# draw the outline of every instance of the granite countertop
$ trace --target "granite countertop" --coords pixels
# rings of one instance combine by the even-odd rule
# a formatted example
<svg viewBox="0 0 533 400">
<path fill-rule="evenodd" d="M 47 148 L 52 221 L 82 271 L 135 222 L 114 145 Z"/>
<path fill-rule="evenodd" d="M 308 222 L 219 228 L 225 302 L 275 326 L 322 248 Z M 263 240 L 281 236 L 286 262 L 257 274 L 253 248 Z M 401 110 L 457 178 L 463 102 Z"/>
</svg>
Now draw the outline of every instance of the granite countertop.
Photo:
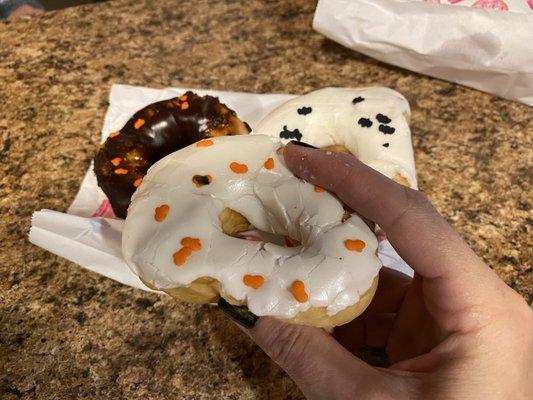
<svg viewBox="0 0 533 400">
<path fill-rule="evenodd" d="M 420 186 L 440 211 L 509 285 L 521 293 L 529 302 L 533 299 L 530 179 L 533 129 L 532 108 L 473 90 L 391 67 L 350 51 L 313 32 L 311 24 L 315 3 L 311 1 L 156 1 L 119 0 L 43 14 L 35 18 L 0 23 L 0 239 L 0 398 L 176 398 L 298 398 L 302 396 L 290 379 L 213 307 L 183 305 L 171 300 L 129 288 L 88 272 L 27 242 L 31 211 L 44 208 L 66 211 L 97 148 L 109 91 L 113 82 L 155 87 L 186 86 L 240 91 L 301 93 L 325 86 L 387 85 L 403 93 L 411 103 L 413 136 Z"/>
</svg>

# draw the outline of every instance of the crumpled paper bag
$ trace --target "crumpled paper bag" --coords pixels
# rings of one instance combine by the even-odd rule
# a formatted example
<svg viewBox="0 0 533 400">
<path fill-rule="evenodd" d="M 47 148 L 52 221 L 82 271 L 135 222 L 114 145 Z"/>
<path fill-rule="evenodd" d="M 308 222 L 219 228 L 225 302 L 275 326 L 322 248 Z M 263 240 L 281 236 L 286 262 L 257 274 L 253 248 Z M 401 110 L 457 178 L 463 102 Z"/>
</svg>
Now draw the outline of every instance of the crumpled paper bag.
<svg viewBox="0 0 533 400">
<path fill-rule="evenodd" d="M 30 242 L 92 271 L 124 284 L 151 292 L 129 268 L 122 257 L 121 244 L 121 237 L 124 221 L 115 218 L 108 200 L 97 184 L 91 164 L 84 178 L 73 202 L 66 213 L 43 209 L 33 213 L 29 238 Z M 180 95 L 187 90 L 192 90 L 201 95 L 207 94 L 219 97 L 221 101 L 236 111 L 240 118 L 248 122 L 253 129 L 264 116 L 281 104 L 294 96 L 285 94 L 257 94 L 183 88 L 170 88 L 161 90 L 123 85 L 113 85 L 109 99 L 110 104 L 106 114 L 102 131 L 102 141 L 111 132 L 119 130 L 135 111 L 151 103 Z M 378 254 L 383 264 L 412 276 L 414 272 L 398 255 L 387 240 L 382 240 L 379 244 Z"/>
<path fill-rule="evenodd" d="M 313 23 L 314 30 L 349 48 L 381 61 L 434 77 L 454 82 L 509 99 L 533 106 L 533 0 L 432 0 L 428 1 L 414 0 L 319 0 Z M 506 6 L 509 11 L 502 11 Z M 482 6 L 497 8 L 488 9 Z"/>
</svg>

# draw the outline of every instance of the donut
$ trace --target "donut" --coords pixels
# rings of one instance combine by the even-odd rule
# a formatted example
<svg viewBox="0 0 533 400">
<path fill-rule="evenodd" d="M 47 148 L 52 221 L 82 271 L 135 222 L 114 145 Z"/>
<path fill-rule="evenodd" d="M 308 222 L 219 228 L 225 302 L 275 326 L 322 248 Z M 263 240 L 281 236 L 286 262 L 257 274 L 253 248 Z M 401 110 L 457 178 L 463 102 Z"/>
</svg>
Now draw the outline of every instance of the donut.
<svg viewBox="0 0 533 400">
<path fill-rule="evenodd" d="M 132 197 L 123 231 L 122 249 L 125 260 L 135 274 L 151 288 L 163 291 L 180 300 L 197 303 L 227 303 L 237 307 L 245 307 L 256 316 L 272 316 L 292 323 L 329 328 L 349 322 L 365 310 L 375 293 L 381 263 L 377 256 L 378 242 L 373 232 L 358 216 L 345 210 L 342 203 L 329 192 L 297 178 L 286 168 L 280 155 L 282 144 L 280 139 L 265 135 L 224 136 L 205 139 L 166 156 L 153 165 Z"/>
<path fill-rule="evenodd" d="M 131 197 L 139 185 L 150 166 L 160 159 L 173 152 L 205 138 L 226 135 L 238 135 L 250 133 L 251 128 L 237 117 L 235 112 L 219 101 L 215 96 L 200 96 L 190 91 L 181 96 L 151 104 L 136 112 L 127 122 L 121 130 L 110 133 L 94 158 L 94 169 L 98 184 L 108 198 L 117 217 L 125 218 Z"/>
<path fill-rule="evenodd" d="M 277 108 L 261 120 L 253 133 L 269 135 L 278 138 L 284 143 L 291 140 L 301 141 L 320 148 L 352 154 L 369 166 L 397 182 L 412 188 L 417 187 L 414 159 L 409 126 L 410 110 L 407 100 L 399 93 L 389 88 L 377 87 L 355 89 L 349 88 L 325 88 L 311 92 L 288 101 Z"/>
</svg>

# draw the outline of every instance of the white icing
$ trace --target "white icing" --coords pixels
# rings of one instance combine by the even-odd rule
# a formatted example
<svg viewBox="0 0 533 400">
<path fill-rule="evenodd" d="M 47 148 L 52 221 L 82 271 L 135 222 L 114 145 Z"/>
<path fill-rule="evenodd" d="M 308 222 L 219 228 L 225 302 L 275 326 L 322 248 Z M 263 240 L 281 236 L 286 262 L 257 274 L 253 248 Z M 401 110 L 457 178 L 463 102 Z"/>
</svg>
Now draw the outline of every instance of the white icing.
<svg viewBox="0 0 533 400">
<path fill-rule="evenodd" d="M 374 234 L 356 214 L 342 223 L 344 211 L 340 201 L 327 192 L 315 192 L 314 186 L 295 177 L 283 164 L 276 151 L 281 145 L 280 140 L 264 135 L 251 135 L 213 138 L 214 145 L 207 147 L 190 146 L 167 156 L 152 166 L 132 198 L 123 233 L 123 254 L 128 264 L 135 273 L 158 288 L 166 289 L 187 285 L 199 277 L 211 277 L 221 282 L 221 291 L 247 303 L 249 310 L 258 315 L 270 315 L 289 318 L 312 307 L 327 307 L 328 314 L 333 314 L 357 302 L 361 295 L 369 288 L 381 265 L 376 253 L 378 244 Z M 279 235 L 288 235 L 302 242 L 302 246 L 290 248 L 274 244 L 231 237 L 222 232 L 217 214 L 226 207 L 239 211 L 259 230 Z M 202 249 L 192 254 L 182 266 L 174 265 L 173 254 L 181 248 L 180 240 L 185 237 L 200 238 Z M 294 298 L 289 289 L 295 280 L 302 280 L 309 297 L 308 301 L 301 303 Z M 264 284 L 256 290 L 243 284 L 244 274 L 261 275 L 265 278 Z M 362 240 L 366 245 L 361 253 L 348 250 L 344 243 L 345 239 Z M 166 203 L 170 206 L 167 218 L 157 223 L 154 218 L 155 208 Z M 211 184 L 197 188 L 192 181 L 193 175 L 212 175 Z M 234 161 L 248 165 L 248 173 L 236 175 L 228 166 Z M 274 168 L 269 170 L 264 167 L 264 162 L 271 157 L 274 161 Z"/>
<path fill-rule="evenodd" d="M 293 131 L 297 128 L 302 135 L 300 140 L 318 147 L 324 147 L 332 145 L 343 145 L 361 161 L 390 178 L 398 174 L 407 179 L 413 188 L 417 187 L 414 159 L 409 125 L 410 109 L 407 100 L 399 93 L 391 89 L 381 87 L 355 88 L 325 88 L 295 98 L 284 103 L 265 117 L 254 130 L 254 134 L 264 134 L 278 138 L 285 143 L 290 139 L 280 138 L 280 133 L 285 129 Z M 379 130 L 381 124 L 395 129 L 393 134 L 385 134 Z M 363 127 L 357 122 L 362 118 L 368 118 L 372 123 L 372 127 Z M 375 119 L 379 113 L 387 117 L 392 121 L 384 124 Z M 304 115 L 297 112 L 304 107 L 311 107 L 311 112 Z M 361 96 L 364 100 L 353 104 L 353 99 Z M 384 146 L 387 142 L 389 147 Z"/>
</svg>

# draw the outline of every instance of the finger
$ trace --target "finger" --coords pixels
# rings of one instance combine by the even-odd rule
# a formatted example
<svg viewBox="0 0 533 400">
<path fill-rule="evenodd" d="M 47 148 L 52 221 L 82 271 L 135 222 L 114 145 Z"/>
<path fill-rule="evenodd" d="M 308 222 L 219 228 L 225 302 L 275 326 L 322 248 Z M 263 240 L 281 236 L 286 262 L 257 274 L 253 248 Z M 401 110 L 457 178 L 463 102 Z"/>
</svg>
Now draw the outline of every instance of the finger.
<svg viewBox="0 0 533 400">
<path fill-rule="evenodd" d="M 335 193 L 342 201 L 363 216 L 379 224 L 385 231 L 389 240 L 405 261 L 422 276 L 426 278 L 445 278 L 446 283 L 454 282 L 451 286 L 447 284 L 438 286 L 445 291 L 439 294 L 453 299 L 449 305 L 453 308 L 463 307 L 465 298 L 461 293 L 467 283 L 477 282 L 490 274 L 490 270 L 484 265 L 444 219 L 438 213 L 421 193 L 396 183 L 349 155 L 308 148 L 290 144 L 285 147 L 284 155 L 287 166 L 298 176 Z"/>
<path fill-rule="evenodd" d="M 322 329 L 286 323 L 270 317 L 261 317 L 252 329 L 241 328 L 279 365 L 291 376 L 307 398 L 352 398 L 354 388 L 359 392 L 364 392 L 372 383 L 378 381 L 379 373 L 343 348 L 334 338 Z"/>
<path fill-rule="evenodd" d="M 388 313 L 375 314 L 365 312 L 364 314 L 347 324 L 334 328 L 333 337 L 348 350 L 353 353 L 357 350 L 365 346 L 380 347 L 385 347 L 395 320 L 396 314 Z"/>
<path fill-rule="evenodd" d="M 372 301 L 369 306 L 362 315 L 349 323 L 335 328 L 333 336 L 347 349 L 352 352 L 366 345 L 371 345 L 377 347 L 385 346 L 386 342 L 382 337 L 387 337 L 391 328 L 394 314 L 398 311 L 403 301 L 406 292 L 412 279 L 406 275 L 398 271 L 385 267 L 380 270 L 378 287 Z M 379 320 L 384 318 L 388 324 L 382 325 L 373 322 Z M 382 317 L 385 312 L 386 317 Z M 380 346 L 376 343 L 382 343 Z"/>
<path fill-rule="evenodd" d="M 364 314 L 346 324 L 339 326 L 335 327 L 333 333 L 333 337 L 345 348 L 349 351 L 353 353 L 366 345 L 366 327 L 364 318 Z"/>
<path fill-rule="evenodd" d="M 462 311 L 449 313 L 448 317 L 441 318 L 439 322 L 442 329 L 436 329 L 434 318 L 428 314 L 427 303 L 432 301 L 430 296 L 423 296 L 424 286 L 428 286 L 420 276 L 416 274 L 406 294 L 404 302 L 395 319 L 394 332 L 387 344 L 387 353 L 392 363 L 416 356 L 428 352 L 444 340 L 449 335 L 449 331 L 457 328 L 457 320 L 462 319 L 461 315 Z M 440 299 L 440 303 L 446 304 L 450 299 Z"/>
<path fill-rule="evenodd" d="M 365 316 L 365 335 L 366 333 L 365 343 L 367 346 L 378 347 L 385 347 L 387 344 L 391 330 L 395 320 L 396 314 L 374 314 L 370 313 Z"/>
<path fill-rule="evenodd" d="M 412 280 L 410 277 L 400 272 L 386 267 L 380 269 L 377 291 L 372 301 L 366 311 L 372 313 L 396 313 L 399 309 L 403 301 L 406 292 Z"/>
</svg>

